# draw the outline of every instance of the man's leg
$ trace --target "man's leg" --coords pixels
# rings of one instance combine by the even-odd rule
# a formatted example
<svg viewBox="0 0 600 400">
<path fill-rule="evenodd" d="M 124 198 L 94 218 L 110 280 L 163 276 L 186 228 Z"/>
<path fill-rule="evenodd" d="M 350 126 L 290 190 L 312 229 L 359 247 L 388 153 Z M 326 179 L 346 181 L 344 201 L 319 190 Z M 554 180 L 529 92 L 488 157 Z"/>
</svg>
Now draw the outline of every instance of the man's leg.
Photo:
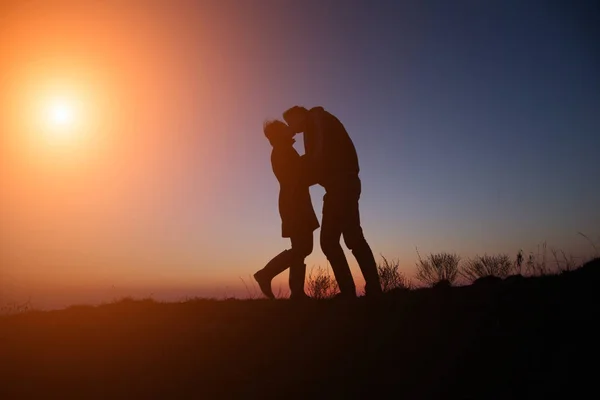
<svg viewBox="0 0 600 400">
<path fill-rule="evenodd" d="M 361 225 L 359 208 L 360 184 L 356 190 L 343 197 L 347 204 L 343 207 L 347 211 L 345 215 L 346 219 L 343 226 L 343 231 L 344 241 L 346 245 L 352 252 L 360 268 L 366 283 L 364 292 L 368 295 L 379 295 L 382 291 L 377 266 L 373 253 L 365 237 Z"/>
<path fill-rule="evenodd" d="M 306 269 L 305 258 L 312 253 L 313 247 L 313 232 L 307 232 L 301 234 L 292 236 L 291 239 L 292 247 L 291 251 L 293 254 L 292 260 L 290 264 L 289 283 L 291 294 L 290 298 L 305 298 L 307 297 L 304 291 Z"/>
<path fill-rule="evenodd" d="M 323 252 L 330 263 L 340 291 L 343 296 L 356 297 L 356 289 L 347 259 L 340 244 L 340 240 L 343 228 L 342 224 L 344 219 L 343 201 L 337 196 L 328 193 L 324 196 L 323 213 L 321 226 L 320 243 Z"/>
</svg>

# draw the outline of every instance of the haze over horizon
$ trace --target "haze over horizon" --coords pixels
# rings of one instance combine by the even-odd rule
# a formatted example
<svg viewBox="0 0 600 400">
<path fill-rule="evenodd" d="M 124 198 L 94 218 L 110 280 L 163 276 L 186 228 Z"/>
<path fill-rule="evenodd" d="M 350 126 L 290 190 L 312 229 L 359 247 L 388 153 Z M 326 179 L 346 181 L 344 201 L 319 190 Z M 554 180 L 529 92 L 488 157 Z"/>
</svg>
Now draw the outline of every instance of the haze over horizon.
<svg viewBox="0 0 600 400">
<path fill-rule="evenodd" d="M 535 4 L 517 1 L 403 1 L 179 0 L 167 2 L 3 1 L 0 7 L 0 302 L 31 298 L 35 307 L 51 307 L 128 295 L 175 299 L 187 296 L 244 296 L 252 274 L 289 244 L 281 236 L 277 202 L 278 186 L 269 162 L 271 149 L 261 130 L 264 119 L 277 118 L 291 105 L 322 106 L 342 120 L 357 147 L 363 190 L 360 205 L 364 231 L 377 258 L 399 259 L 406 273 L 412 276 L 417 255 L 449 250 L 463 256 L 536 251 L 541 242 L 582 258 L 594 251 L 579 231 L 600 245 L 600 162 L 600 87 L 599 6 L 593 2 L 549 1 Z M 308 266 L 327 266 L 315 232 L 315 251 L 307 260 Z M 323 188 L 312 187 L 314 209 L 320 218 Z M 273 286 L 286 290 L 287 272 Z M 354 274 L 361 276 L 351 253 L 347 252 Z"/>
</svg>

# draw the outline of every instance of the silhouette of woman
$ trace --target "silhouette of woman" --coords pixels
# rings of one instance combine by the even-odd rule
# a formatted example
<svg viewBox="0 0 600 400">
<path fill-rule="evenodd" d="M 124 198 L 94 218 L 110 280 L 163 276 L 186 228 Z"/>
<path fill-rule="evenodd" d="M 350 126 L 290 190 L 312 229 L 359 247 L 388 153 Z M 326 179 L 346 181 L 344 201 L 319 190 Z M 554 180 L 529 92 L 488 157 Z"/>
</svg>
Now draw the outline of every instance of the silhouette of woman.
<svg viewBox="0 0 600 400">
<path fill-rule="evenodd" d="M 280 185 L 279 200 L 279 211 L 282 222 L 282 237 L 291 239 L 291 248 L 283 251 L 270 260 L 264 268 L 253 274 L 261 290 L 267 298 L 275 298 L 271 286 L 271 279 L 290 267 L 289 282 L 291 294 L 289 299 L 303 299 L 308 298 L 304 291 L 304 286 L 306 270 L 305 259 L 313 251 L 313 232 L 320 226 L 312 205 L 308 180 L 301 166 L 301 160 L 300 156 L 293 146 L 294 142 L 294 132 L 281 120 L 268 121 L 264 124 L 263 131 L 273 148 L 271 154 L 271 162 L 273 171 Z"/>
</svg>

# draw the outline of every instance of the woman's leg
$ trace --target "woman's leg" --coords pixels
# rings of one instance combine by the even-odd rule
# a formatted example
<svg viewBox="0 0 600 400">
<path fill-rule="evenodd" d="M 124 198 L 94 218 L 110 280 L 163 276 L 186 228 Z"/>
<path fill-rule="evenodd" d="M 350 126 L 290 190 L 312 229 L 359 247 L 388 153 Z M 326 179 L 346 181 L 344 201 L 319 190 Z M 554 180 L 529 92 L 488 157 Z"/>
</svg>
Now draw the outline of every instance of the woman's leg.
<svg viewBox="0 0 600 400">
<path fill-rule="evenodd" d="M 275 298 L 275 297 L 272 291 L 271 284 L 272 279 L 277 275 L 282 272 L 290 266 L 293 260 L 293 256 L 292 250 L 285 250 L 270 260 L 264 268 L 254 274 L 254 277 L 264 295 L 269 298 Z"/>
<path fill-rule="evenodd" d="M 305 279 L 306 271 L 305 258 L 312 253 L 313 247 L 313 232 L 308 232 L 296 235 L 291 237 L 292 248 L 290 251 L 292 254 L 292 259 L 290 265 L 289 283 L 291 294 L 290 298 L 303 298 L 307 297 L 304 291 Z"/>
</svg>

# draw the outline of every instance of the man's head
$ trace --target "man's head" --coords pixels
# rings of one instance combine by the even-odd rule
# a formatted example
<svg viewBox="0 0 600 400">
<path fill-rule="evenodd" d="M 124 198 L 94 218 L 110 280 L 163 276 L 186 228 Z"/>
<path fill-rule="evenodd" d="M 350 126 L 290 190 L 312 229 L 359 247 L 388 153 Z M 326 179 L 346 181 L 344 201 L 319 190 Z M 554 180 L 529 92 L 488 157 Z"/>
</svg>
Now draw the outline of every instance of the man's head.
<svg viewBox="0 0 600 400">
<path fill-rule="evenodd" d="M 295 106 L 283 112 L 283 117 L 284 119 L 295 134 L 297 133 L 304 132 L 306 129 L 308 118 L 309 111 L 304 107 L 299 106 Z"/>
<path fill-rule="evenodd" d="M 283 122 L 279 120 L 269 120 L 264 123 L 263 127 L 263 131 L 272 146 L 283 145 L 287 144 L 292 145 L 294 142 L 293 135 L 294 137 L 294 132 L 290 128 L 290 127 Z"/>
</svg>

